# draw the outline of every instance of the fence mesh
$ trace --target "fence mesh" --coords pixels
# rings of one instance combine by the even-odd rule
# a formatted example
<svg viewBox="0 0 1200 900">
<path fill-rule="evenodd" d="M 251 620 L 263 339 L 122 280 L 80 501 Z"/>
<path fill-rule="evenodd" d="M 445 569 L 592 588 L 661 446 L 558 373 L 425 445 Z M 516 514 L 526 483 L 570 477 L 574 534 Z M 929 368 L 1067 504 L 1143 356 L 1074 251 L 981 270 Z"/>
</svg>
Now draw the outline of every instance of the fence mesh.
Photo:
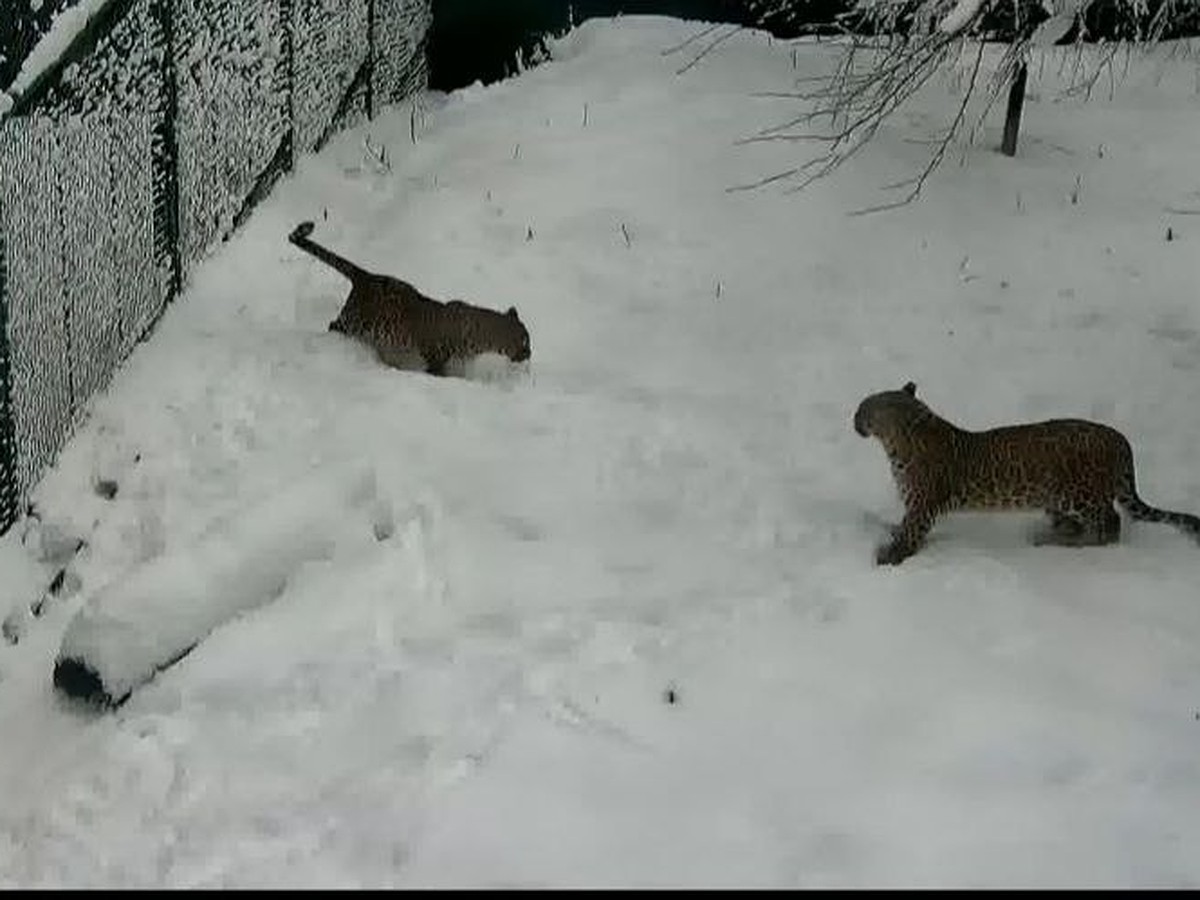
<svg viewBox="0 0 1200 900">
<path fill-rule="evenodd" d="M 319 147 L 333 130 L 358 121 L 384 104 L 398 101 L 425 86 L 424 38 L 431 20 L 430 0 L 111 0 L 87 31 L 71 43 L 66 58 L 17 100 L 12 115 L 0 121 L 0 533 L 15 521 L 23 501 L 69 436 L 95 392 L 101 389 L 179 289 L 190 264 L 239 225 L 298 154 Z"/>
</svg>

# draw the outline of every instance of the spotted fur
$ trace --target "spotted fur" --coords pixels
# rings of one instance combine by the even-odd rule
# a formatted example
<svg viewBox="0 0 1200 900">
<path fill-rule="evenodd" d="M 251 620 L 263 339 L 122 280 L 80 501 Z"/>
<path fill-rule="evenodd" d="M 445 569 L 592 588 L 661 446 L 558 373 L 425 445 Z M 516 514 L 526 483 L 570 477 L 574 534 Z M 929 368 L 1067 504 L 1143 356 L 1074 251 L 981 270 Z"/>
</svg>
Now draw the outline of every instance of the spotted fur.
<svg viewBox="0 0 1200 900">
<path fill-rule="evenodd" d="M 488 352 L 502 353 L 515 363 L 529 359 L 531 354 L 529 334 L 513 306 L 503 313 L 456 300 L 443 302 L 428 297 L 411 285 L 397 278 L 369 272 L 311 240 L 314 223 L 304 221 L 289 236 L 290 242 L 338 271 L 351 281 L 351 291 L 338 315 L 329 325 L 329 330 L 347 335 L 372 347 L 383 363 L 405 369 L 415 355 L 420 357 L 427 373 L 444 376 L 447 363 L 453 359 L 466 359 Z"/>
<path fill-rule="evenodd" d="M 888 456 L 893 476 L 905 506 L 905 515 L 889 542 L 878 548 L 876 559 L 879 564 L 897 564 L 919 550 L 938 515 L 955 510 L 1043 508 L 1051 526 L 1036 542 L 1077 546 L 1109 544 L 1119 540 L 1121 523 L 1113 504 L 1115 500 L 1133 519 L 1171 523 L 1200 541 L 1200 517 L 1158 509 L 1146 504 L 1137 496 L 1131 445 L 1119 431 L 1102 424 L 1076 419 L 1059 419 L 974 432 L 962 430 L 934 413 L 916 397 L 916 386 L 910 381 L 900 389 L 872 394 L 862 401 L 853 418 L 858 435 L 878 438 Z"/>
</svg>

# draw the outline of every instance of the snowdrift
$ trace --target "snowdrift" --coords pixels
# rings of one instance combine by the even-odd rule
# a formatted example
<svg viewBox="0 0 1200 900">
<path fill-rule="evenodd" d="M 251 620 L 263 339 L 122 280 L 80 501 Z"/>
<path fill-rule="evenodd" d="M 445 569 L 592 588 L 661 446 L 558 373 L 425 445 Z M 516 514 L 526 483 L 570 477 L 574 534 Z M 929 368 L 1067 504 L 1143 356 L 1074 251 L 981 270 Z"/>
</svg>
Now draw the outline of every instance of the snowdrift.
<svg viewBox="0 0 1200 900">
<path fill-rule="evenodd" d="M 194 544 L 162 555 L 99 591 L 77 614 L 66 628 L 54 669 L 54 685 L 67 694 L 109 706 L 121 705 L 133 689 L 183 657 L 216 627 L 236 615 L 270 601 L 282 592 L 291 574 L 305 561 L 332 557 L 341 537 L 362 534 L 373 525 L 376 539 L 382 539 L 391 529 L 390 510 L 378 500 L 374 468 L 360 465 L 330 474 L 305 477 L 300 484 L 214 523 Z"/>
</svg>

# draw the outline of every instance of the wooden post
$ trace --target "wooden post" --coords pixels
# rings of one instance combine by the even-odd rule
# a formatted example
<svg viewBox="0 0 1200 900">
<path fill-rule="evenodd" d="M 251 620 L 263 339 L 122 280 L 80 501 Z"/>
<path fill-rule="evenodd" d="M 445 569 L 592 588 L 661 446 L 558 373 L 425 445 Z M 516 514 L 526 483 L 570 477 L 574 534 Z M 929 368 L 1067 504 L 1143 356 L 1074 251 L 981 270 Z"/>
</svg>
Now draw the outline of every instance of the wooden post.
<svg viewBox="0 0 1200 900">
<path fill-rule="evenodd" d="M 1004 154 L 1010 157 L 1015 156 L 1025 95 L 1027 79 L 1027 64 L 1022 62 L 1016 72 L 1011 83 L 1008 99 L 1002 145 L 1001 149 Z"/>
</svg>

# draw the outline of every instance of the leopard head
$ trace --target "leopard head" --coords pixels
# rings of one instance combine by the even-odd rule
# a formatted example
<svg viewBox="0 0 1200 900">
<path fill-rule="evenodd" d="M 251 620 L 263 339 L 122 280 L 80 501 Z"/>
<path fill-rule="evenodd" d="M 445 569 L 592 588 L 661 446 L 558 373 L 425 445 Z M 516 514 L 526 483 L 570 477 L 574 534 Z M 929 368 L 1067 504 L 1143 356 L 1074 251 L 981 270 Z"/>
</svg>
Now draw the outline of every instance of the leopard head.
<svg viewBox="0 0 1200 900">
<path fill-rule="evenodd" d="M 916 397 L 916 385 L 910 381 L 897 390 L 885 391 L 870 395 L 861 402 L 854 416 L 853 422 L 855 431 L 862 437 L 878 436 L 888 433 L 927 409 Z"/>
<path fill-rule="evenodd" d="M 521 321 L 515 307 L 509 307 L 504 314 L 505 328 L 503 351 L 508 358 L 515 362 L 520 362 L 530 359 L 531 355 L 530 335 L 526 327 Z"/>
</svg>

